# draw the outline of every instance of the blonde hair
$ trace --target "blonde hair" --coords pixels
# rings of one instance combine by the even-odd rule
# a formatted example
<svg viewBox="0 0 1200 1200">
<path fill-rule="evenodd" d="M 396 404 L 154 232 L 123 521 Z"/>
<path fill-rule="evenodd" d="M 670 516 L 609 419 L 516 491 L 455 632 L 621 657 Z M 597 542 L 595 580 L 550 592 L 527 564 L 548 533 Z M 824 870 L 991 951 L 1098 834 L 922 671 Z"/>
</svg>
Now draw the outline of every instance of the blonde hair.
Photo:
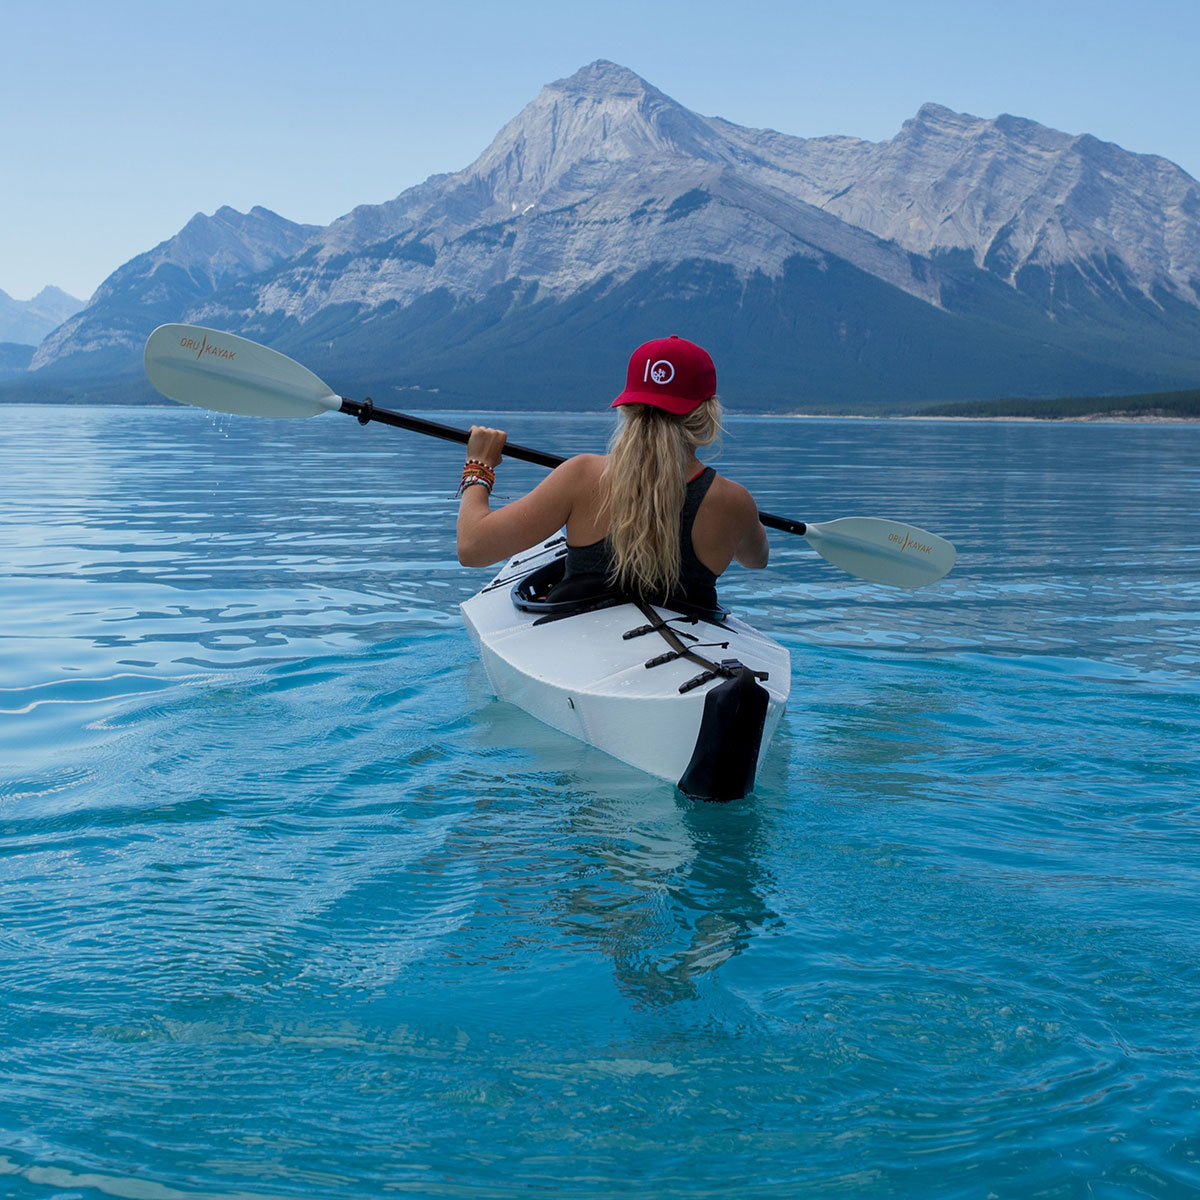
<svg viewBox="0 0 1200 1200">
<path fill-rule="evenodd" d="M 621 406 L 621 419 L 611 441 L 605 473 L 606 504 L 609 517 L 608 539 L 612 547 L 614 563 L 611 583 L 622 592 L 646 596 L 668 596 L 680 585 L 680 516 L 686 499 L 687 473 L 695 449 L 714 443 L 721 432 L 721 406 L 715 395 L 687 415 L 676 416 L 649 405 L 634 403 Z"/>
</svg>

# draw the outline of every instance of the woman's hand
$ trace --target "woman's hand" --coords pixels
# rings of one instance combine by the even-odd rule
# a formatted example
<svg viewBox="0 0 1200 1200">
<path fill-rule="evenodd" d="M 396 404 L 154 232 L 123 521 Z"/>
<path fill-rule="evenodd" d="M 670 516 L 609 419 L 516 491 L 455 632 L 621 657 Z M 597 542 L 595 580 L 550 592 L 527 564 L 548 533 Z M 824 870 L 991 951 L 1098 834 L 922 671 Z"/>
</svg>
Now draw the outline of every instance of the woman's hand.
<svg viewBox="0 0 1200 1200">
<path fill-rule="evenodd" d="M 490 468 L 494 468 L 499 465 L 507 436 L 504 431 L 483 426 L 471 425 L 466 451 L 466 458 L 482 462 Z"/>
</svg>

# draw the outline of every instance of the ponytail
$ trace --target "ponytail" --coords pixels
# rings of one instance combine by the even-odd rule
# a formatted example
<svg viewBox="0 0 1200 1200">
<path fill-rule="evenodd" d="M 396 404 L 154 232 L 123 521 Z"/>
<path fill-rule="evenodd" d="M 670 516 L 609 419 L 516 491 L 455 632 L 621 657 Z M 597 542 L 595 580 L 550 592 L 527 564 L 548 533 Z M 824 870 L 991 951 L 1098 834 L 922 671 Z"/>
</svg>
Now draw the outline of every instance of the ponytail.
<svg viewBox="0 0 1200 1200">
<path fill-rule="evenodd" d="M 721 432 L 721 407 L 715 395 L 684 416 L 675 416 L 648 404 L 630 403 L 621 407 L 620 423 L 611 440 L 605 474 L 609 520 L 608 538 L 614 554 L 613 585 L 624 593 L 647 596 L 669 596 L 680 584 L 680 517 L 686 497 L 687 472 L 694 450 L 714 442 Z"/>
</svg>

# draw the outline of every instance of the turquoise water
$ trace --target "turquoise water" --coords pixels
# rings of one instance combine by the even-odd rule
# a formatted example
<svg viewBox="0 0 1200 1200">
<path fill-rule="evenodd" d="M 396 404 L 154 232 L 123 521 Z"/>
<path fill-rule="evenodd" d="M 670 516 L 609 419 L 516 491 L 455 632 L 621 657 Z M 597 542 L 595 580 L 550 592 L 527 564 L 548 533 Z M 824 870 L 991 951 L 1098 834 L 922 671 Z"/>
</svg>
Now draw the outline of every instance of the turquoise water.
<svg viewBox="0 0 1200 1200">
<path fill-rule="evenodd" d="M 213 417 L 188 410 L 4 408 L 0 466 L 0 1194 L 26 1200 L 431 1196 L 1188 1197 L 1200 1194 L 1200 754 L 1200 427 L 752 420 L 733 423 L 721 467 L 753 488 L 763 509 L 812 521 L 862 513 L 903 518 L 952 538 L 961 561 L 937 588 L 906 594 L 855 582 L 780 533 L 768 571 L 727 575 L 724 601 L 792 649 L 793 701 L 755 796 L 729 806 L 702 806 L 491 699 L 456 609 L 487 575 L 458 567 L 452 552 L 456 448 L 332 416 L 296 423 Z M 514 440 L 563 453 L 598 445 L 607 421 L 511 416 Z M 499 490 L 518 494 L 541 473 L 506 463 Z"/>
</svg>

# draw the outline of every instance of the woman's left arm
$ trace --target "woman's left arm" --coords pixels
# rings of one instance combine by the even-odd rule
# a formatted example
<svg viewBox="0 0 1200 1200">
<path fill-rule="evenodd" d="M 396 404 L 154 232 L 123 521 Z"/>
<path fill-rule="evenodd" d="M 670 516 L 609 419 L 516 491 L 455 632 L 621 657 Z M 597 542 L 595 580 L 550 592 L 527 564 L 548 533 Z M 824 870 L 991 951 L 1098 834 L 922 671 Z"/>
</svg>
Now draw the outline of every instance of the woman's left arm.
<svg viewBox="0 0 1200 1200">
<path fill-rule="evenodd" d="M 457 525 L 457 550 L 459 562 L 464 566 L 481 567 L 501 561 L 548 538 L 565 525 L 573 507 L 578 472 L 576 459 L 569 459 L 558 467 L 527 495 L 495 511 L 490 508 L 490 488 L 481 484 L 471 484 L 462 488 Z M 500 462 L 506 437 L 503 431 L 472 425 L 467 448 L 467 461 L 481 463 L 492 471 Z"/>
</svg>

